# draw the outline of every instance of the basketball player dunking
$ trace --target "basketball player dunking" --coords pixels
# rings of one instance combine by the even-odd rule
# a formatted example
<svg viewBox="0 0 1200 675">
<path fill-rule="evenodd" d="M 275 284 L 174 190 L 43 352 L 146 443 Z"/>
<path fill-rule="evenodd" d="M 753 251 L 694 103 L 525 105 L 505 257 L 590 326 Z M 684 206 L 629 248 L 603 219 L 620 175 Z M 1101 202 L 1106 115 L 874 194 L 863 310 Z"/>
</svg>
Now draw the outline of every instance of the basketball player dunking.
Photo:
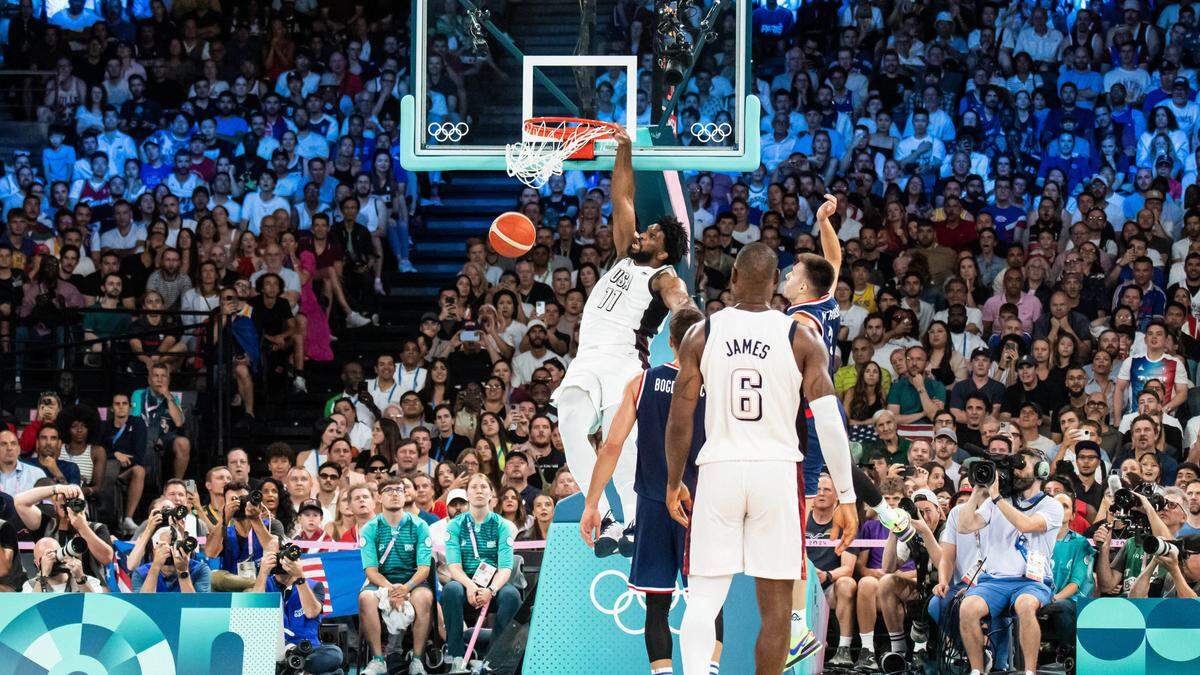
<svg viewBox="0 0 1200 675">
<path fill-rule="evenodd" d="M 687 525 L 691 495 L 682 480 L 693 434 L 695 410 L 702 385 L 706 384 L 705 442 L 695 462 L 699 465 L 686 568 L 689 580 L 688 602 L 681 629 L 680 644 L 685 675 L 705 674 L 715 641 L 713 621 L 722 606 L 734 574 L 742 572 L 756 579 L 761 625 L 755 652 L 757 675 L 779 675 L 787 657 L 792 587 L 805 568 L 800 438 L 795 422 L 806 397 L 826 451 L 826 462 L 840 501 L 831 535 L 840 539 L 842 549 L 852 541 L 857 524 L 848 439 L 839 415 L 828 367 L 828 353 L 816 331 L 769 307 L 778 280 L 777 255 L 763 243 L 751 243 L 735 259 L 731 280 L 735 305 L 717 312 L 688 332 L 679 350 L 680 368 L 675 381 L 666 437 L 668 470 L 666 506 L 674 519 Z"/>
<path fill-rule="evenodd" d="M 593 546 L 602 522 L 598 504 L 606 485 L 611 478 L 625 440 L 637 424 L 637 465 L 635 487 L 638 496 L 635 541 L 629 576 L 629 588 L 645 593 L 646 619 L 644 636 L 651 675 L 669 675 L 673 672 L 671 632 L 668 621 L 677 579 L 682 572 L 686 548 L 686 529 L 671 518 L 664 503 L 667 471 L 664 442 L 673 386 L 679 365 L 673 362 L 651 368 L 630 380 L 607 437 L 600 448 L 590 486 L 586 486 L 586 506 L 580 521 L 580 531 L 586 543 Z M 670 324 L 670 347 L 676 352 L 687 329 L 704 319 L 700 311 L 685 309 L 673 314 Z M 695 458 L 704 440 L 704 433 L 695 433 L 682 481 L 691 489 L 695 488 L 696 475 Z M 709 675 L 718 675 L 723 622 L 718 613 L 716 629 L 717 642 L 709 667 Z M 703 395 L 696 409 L 696 424 L 703 425 Z M 685 586 L 688 577 L 681 576 Z"/>
<path fill-rule="evenodd" d="M 613 135 L 617 145 L 611 188 L 613 241 L 620 260 L 596 283 L 585 305 L 580 324 L 578 350 L 554 396 L 567 463 L 580 486 L 589 485 L 597 455 L 589 437 L 599 428 L 606 437 L 627 382 L 649 366 L 649 345 L 667 313 L 695 306 L 688 295 L 685 282 L 674 274 L 673 265 L 681 259 L 690 244 L 687 231 L 674 217 L 664 216 L 638 234 L 634 204 L 634 182 L 630 140 L 623 129 Z M 634 478 L 636 463 L 636 431 L 630 435 L 613 475 L 625 523 L 631 526 L 636 508 Z M 610 519 L 594 549 L 598 556 L 612 555 L 621 543 L 632 553 L 632 530 Z"/>
<path fill-rule="evenodd" d="M 841 318 L 837 301 L 833 296 L 837 283 L 842 257 L 840 242 L 830 219 L 837 207 L 836 197 L 827 194 L 816 215 L 824 257 L 806 253 L 796 257 L 794 264 L 785 281 L 782 293 L 790 304 L 786 312 L 798 323 L 811 328 L 819 334 L 829 355 L 830 377 L 836 369 L 836 348 Z M 791 667 L 821 645 L 806 623 L 806 595 L 804 583 L 794 587 L 790 645 L 786 666 Z M 858 498 L 875 510 L 883 524 L 900 535 L 909 529 L 907 513 L 889 507 L 874 483 L 857 467 L 852 466 L 853 485 Z M 805 405 L 803 422 L 807 432 L 803 466 L 804 489 L 806 498 L 815 497 L 820 474 L 825 465 L 821 439 L 813 417 L 813 408 Z M 845 428 L 845 412 L 840 401 L 836 401 L 839 424 Z"/>
</svg>

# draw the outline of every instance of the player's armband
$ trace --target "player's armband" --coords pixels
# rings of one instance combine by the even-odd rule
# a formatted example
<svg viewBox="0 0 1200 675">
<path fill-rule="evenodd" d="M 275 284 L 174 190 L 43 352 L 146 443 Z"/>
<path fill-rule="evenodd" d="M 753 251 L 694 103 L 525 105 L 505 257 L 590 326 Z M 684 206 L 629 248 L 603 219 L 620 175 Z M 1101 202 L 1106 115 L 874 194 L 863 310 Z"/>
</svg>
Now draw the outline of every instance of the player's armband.
<svg viewBox="0 0 1200 675">
<path fill-rule="evenodd" d="M 835 395 L 829 394 L 808 402 L 813 414 L 813 422 L 828 470 L 838 496 L 839 503 L 853 503 L 857 500 L 853 485 L 852 464 L 848 438 Z"/>
</svg>

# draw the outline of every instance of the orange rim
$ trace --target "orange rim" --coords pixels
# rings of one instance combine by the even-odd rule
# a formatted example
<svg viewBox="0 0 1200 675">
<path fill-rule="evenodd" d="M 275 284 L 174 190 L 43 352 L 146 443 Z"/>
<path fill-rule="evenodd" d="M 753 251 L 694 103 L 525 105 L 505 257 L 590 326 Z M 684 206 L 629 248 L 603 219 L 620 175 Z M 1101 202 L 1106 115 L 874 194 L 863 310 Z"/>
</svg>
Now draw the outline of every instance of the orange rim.
<svg viewBox="0 0 1200 675">
<path fill-rule="evenodd" d="M 565 140 L 586 130 L 597 129 L 604 129 L 607 133 L 602 138 L 609 137 L 620 130 L 620 126 L 613 123 L 574 117 L 534 117 L 525 121 L 524 126 L 526 132 L 544 138 L 556 138 L 560 140 Z M 576 126 L 564 126 L 570 124 Z"/>
</svg>

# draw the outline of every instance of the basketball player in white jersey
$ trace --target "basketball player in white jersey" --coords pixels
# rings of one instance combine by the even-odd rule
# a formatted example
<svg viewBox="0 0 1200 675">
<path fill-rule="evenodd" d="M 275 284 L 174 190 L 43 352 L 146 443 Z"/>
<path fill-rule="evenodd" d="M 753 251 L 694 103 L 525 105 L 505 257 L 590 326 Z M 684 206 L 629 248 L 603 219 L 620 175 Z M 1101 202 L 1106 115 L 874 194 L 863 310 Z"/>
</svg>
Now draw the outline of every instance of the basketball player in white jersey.
<svg viewBox="0 0 1200 675">
<path fill-rule="evenodd" d="M 617 146 L 611 187 L 613 240 L 619 259 L 594 286 L 581 316 L 578 350 L 554 396 L 567 463 L 580 486 L 590 485 L 597 454 L 589 437 L 600 428 L 605 437 L 621 401 L 626 384 L 649 365 L 649 345 L 669 311 L 695 306 L 688 295 L 685 282 L 674 274 L 673 265 L 681 259 L 690 243 L 687 231 L 675 218 L 668 215 L 649 225 L 645 232 L 637 233 L 630 139 L 623 129 L 614 135 Z M 626 526 L 609 519 L 594 549 L 598 556 L 611 555 L 621 545 L 627 555 L 632 555 L 632 522 L 635 511 L 636 431 L 627 439 L 613 478 Z M 608 511 L 607 500 L 601 500 L 601 513 Z"/>
<path fill-rule="evenodd" d="M 828 373 L 828 352 L 816 331 L 769 307 L 778 280 L 777 255 L 763 243 L 753 243 L 742 249 L 735 262 L 731 280 L 735 304 L 712 315 L 705 324 L 694 326 L 684 337 L 666 434 L 668 470 L 666 504 L 674 519 L 687 525 L 691 496 L 681 481 L 693 433 L 694 412 L 702 385 L 706 385 L 705 443 L 695 461 L 699 467 L 687 558 L 688 603 L 681 628 L 680 646 L 685 675 L 705 674 L 715 641 L 713 621 L 722 606 L 734 573 L 755 576 L 761 623 L 755 654 L 758 675 L 779 675 L 788 654 L 791 599 L 794 582 L 802 578 L 805 565 L 800 441 L 796 423 L 803 397 L 808 399 L 840 502 L 831 534 L 844 548 L 853 538 L 857 521 L 848 439 L 838 411 L 835 392 Z"/>
</svg>

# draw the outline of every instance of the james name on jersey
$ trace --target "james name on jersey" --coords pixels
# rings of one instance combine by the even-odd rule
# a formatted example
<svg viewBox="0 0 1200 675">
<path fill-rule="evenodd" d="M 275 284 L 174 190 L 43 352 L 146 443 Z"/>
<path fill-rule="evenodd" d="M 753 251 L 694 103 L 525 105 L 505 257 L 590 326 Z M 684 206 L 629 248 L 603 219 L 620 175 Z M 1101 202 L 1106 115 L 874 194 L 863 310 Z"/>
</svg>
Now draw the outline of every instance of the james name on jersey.
<svg viewBox="0 0 1200 675">
<path fill-rule="evenodd" d="M 752 356 L 762 359 L 766 359 L 772 345 L 763 343 L 762 341 L 750 338 L 727 340 L 725 343 L 727 356 L 741 355 L 743 354 Z"/>
</svg>

